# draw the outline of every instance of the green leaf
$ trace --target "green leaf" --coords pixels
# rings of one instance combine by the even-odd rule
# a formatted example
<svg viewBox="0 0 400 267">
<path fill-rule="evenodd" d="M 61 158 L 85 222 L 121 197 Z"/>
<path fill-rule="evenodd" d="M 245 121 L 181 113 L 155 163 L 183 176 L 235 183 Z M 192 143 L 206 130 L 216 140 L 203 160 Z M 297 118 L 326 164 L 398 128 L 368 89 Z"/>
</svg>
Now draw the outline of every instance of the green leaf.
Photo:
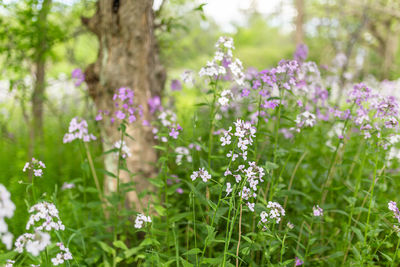
<svg viewBox="0 0 400 267">
<path fill-rule="evenodd" d="M 166 216 L 166 210 L 163 206 L 159 205 L 155 205 L 154 208 L 159 215 L 162 216 Z"/>
<path fill-rule="evenodd" d="M 116 251 L 111 247 L 105 243 L 101 241 L 96 242 L 98 243 L 103 250 L 104 251 L 108 253 L 108 254 L 115 255 L 115 253 Z"/>
<path fill-rule="evenodd" d="M 183 255 L 195 255 L 203 252 L 198 248 L 194 248 L 184 253 Z"/>
<path fill-rule="evenodd" d="M 120 248 L 124 250 L 128 250 L 128 248 L 123 241 L 119 240 L 113 242 L 114 247 Z"/>
<path fill-rule="evenodd" d="M 269 162 L 267 161 L 264 166 L 265 166 L 265 169 L 268 170 L 273 170 L 278 168 L 280 166 L 275 163 L 271 162 Z"/>
</svg>

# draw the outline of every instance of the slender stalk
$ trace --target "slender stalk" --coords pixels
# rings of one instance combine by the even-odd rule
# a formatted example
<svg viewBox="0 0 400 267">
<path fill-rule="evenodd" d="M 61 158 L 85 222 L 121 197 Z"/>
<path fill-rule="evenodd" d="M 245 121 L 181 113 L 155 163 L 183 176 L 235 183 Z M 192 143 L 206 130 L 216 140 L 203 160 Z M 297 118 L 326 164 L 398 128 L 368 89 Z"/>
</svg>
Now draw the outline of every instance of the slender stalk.
<svg viewBox="0 0 400 267">
<path fill-rule="evenodd" d="M 260 122 L 261 120 L 260 114 L 261 110 L 261 103 L 262 97 L 260 94 L 259 98 L 258 107 L 257 121 L 256 130 L 255 144 L 254 151 L 254 160 L 257 164 L 258 163 L 257 154 L 258 143 Z"/>
<path fill-rule="evenodd" d="M 396 259 L 398 250 L 400 243 L 400 238 L 398 238 L 398 241 L 396 247 L 395 253 L 392 260 L 391 267 L 395 266 L 394 264 Z"/>
<path fill-rule="evenodd" d="M 241 231 L 242 227 L 241 229 L 242 224 L 241 226 L 242 220 L 242 203 L 240 206 L 239 226 L 238 241 L 236 253 L 236 267 L 240 266 L 239 265 L 239 251 L 241 239 Z"/>
<path fill-rule="evenodd" d="M 281 110 L 282 102 L 284 95 L 284 91 L 282 90 L 280 90 L 280 99 L 277 114 L 278 117 L 275 124 L 275 130 L 274 128 L 275 133 L 274 142 L 274 149 L 273 162 L 275 165 L 277 158 L 277 151 L 279 135 L 279 131 L 281 116 Z M 273 186 L 275 178 L 274 177 L 274 170 L 272 170 L 272 176 L 271 181 L 269 181 L 266 189 L 264 195 L 264 200 L 266 200 L 268 193 L 269 188 L 271 188 L 272 190 L 272 186 L 270 187 L 271 183 Z"/>
<path fill-rule="evenodd" d="M 375 161 L 374 174 L 373 182 L 370 197 L 369 206 L 367 218 L 365 229 L 364 238 L 364 246 L 366 245 L 367 241 L 367 235 L 369 228 L 369 223 L 371 211 L 373 197 L 374 195 L 374 189 L 376 181 L 377 175 L 378 156 L 380 154 L 376 153 Z"/>
<path fill-rule="evenodd" d="M 172 226 L 173 228 L 173 232 L 175 247 L 175 253 L 176 263 L 177 267 L 179 267 L 180 266 L 179 261 L 180 263 L 179 254 L 179 244 L 177 240 L 175 231 L 176 229 L 174 222 Z"/>
<path fill-rule="evenodd" d="M 309 234 L 307 244 L 305 253 L 304 258 L 305 262 L 306 260 L 307 259 L 310 246 L 310 242 L 311 236 L 313 232 L 312 228 L 313 230 L 314 219 L 313 219 L 310 226 L 309 230 Z"/>
<path fill-rule="evenodd" d="M 118 153 L 118 158 L 117 175 L 117 194 L 119 198 L 120 196 L 120 172 L 121 168 L 122 150 L 124 140 L 125 126 L 124 127 L 121 123 L 121 130 L 120 145 Z"/>
<path fill-rule="evenodd" d="M 296 164 L 295 168 L 294 169 L 290 178 L 289 184 L 288 187 L 288 191 L 290 191 L 292 186 L 295 175 L 301 163 L 304 159 L 306 155 L 309 152 L 305 151 L 301 156 Z M 283 210 L 284 209 L 285 211 L 287 203 L 288 199 L 288 196 L 286 196 L 284 202 Z"/>
<path fill-rule="evenodd" d="M 195 205 L 195 199 L 193 194 L 195 193 L 191 192 L 190 194 L 190 198 L 192 203 L 193 217 L 193 222 L 194 234 L 194 238 L 195 248 L 197 248 L 197 237 L 196 226 L 196 222 Z M 196 260 L 196 267 L 199 266 L 198 261 L 198 259 L 197 252 L 195 256 Z"/>
<path fill-rule="evenodd" d="M 222 198 L 222 191 L 223 193 L 222 186 L 221 188 L 218 199 L 217 206 L 214 212 L 211 222 L 211 227 L 215 226 L 214 225 L 214 223 L 216 216 L 216 214 L 220 205 Z M 209 240 L 206 237 L 205 244 L 205 245 L 203 249 L 201 258 L 203 258 L 206 250 L 208 246 L 207 240 Z M 233 161 L 233 157 L 234 153 L 232 153 L 232 155 L 230 159 L 230 161 L 228 165 L 227 169 L 229 169 Z M 236 146 L 238 140 L 238 138 L 237 137 L 234 143 L 233 147 L 237 147 Z"/>
<path fill-rule="evenodd" d="M 356 203 L 356 199 L 359 192 L 359 190 L 361 186 L 361 178 L 364 167 L 366 161 L 367 155 L 367 153 L 364 153 L 364 154 L 357 177 L 356 186 L 353 196 L 354 201 L 351 205 L 351 209 L 344 236 L 347 242 L 346 241 L 345 249 L 346 247 L 347 249 L 350 243 L 350 237 L 347 237 L 348 233 L 349 235 L 349 230 L 351 226 L 353 218 L 354 210 Z M 346 252 L 344 254 L 342 265 L 346 261 L 347 255 L 347 250 L 346 248 Z"/>
<path fill-rule="evenodd" d="M 285 231 L 284 237 L 283 237 L 281 250 L 280 255 L 280 263 L 284 262 L 283 261 L 283 257 L 284 251 L 285 241 L 287 234 L 288 231 Z"/>
<path fill-rule="evenodd" d="M 84 144 L 90 168 L 95 184 L 97 190 L 98 192 L 99 198 L 104 204 L 104 200 L 102 196 L 102 193 L 98 177 L 97 176 L 94 166 L 94 165 L 89 148 L 86 142 L 84 142 Z"/>
</svg>

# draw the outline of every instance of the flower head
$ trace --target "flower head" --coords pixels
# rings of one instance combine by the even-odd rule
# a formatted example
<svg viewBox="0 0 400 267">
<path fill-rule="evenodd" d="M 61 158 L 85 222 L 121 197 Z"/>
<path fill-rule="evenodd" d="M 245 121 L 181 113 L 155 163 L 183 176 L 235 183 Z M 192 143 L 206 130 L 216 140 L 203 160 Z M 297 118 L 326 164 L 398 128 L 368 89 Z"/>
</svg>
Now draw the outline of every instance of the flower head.
<svg viewBox="0 0 400 267">
<path fill-rule="evenodd" d="M 53 265 L 56 266 L 64 263 L 64 261 L 73 259 L 72 255 L 69 250 L 69 248 L 65 247 L 63 243 L 57 243 L 58 248 L 59 246 L 60 251 L 55 257 L 51 259 Z"/>
<path fill-rule="evenodd" d="M 79 139 L 83 141 L 84 142 L 91 142 L 89 141 L 98 139 L 92 134 L 89 134 L 88 129 L 88 125 L 86 121 L 86 120 L 75 117 L 71 121 L 69 125 L 68 133 L 65 134 L 63 139 L 63 143 L 69 143 L 77 139 Z"/>
<path fill-rule="evenodd" d="M 192 181 L 195 181 L 198 177 L 202 179 L 204 183 L 205 182 L 206 182 L 211 179 L 211 175 L 208 172 L 208 171 L 203 168 L 201 168 L 197 171 L 195 171 L 191 174 L 190 178 L 191 176 Z"/>
<path fill-rule="evenodd" d="M 313 214 L 316 218 L 317 217 L 323 216 L 323 209 L 318 206 L 320 205 L 315 205 L 317 206 L 313 206 Z"/>
<path fill-rule="evenodd" d="M 85 81 L 85 75 L 81 69 L 79 68 L 77 68 L 72 71 L 71 76 L 74 81 L 75 86 L 78 87 Z"/>
<path fill-rule="evenodd" d="M 51 231 L 52 229 L 57 230 L 64 230 L 65 227 L 60 219 L 58 210 L 54 204 L 47 202 L 40 202 L 30 208 L 29 212 L 31 215 L 27 223 L 26 228 L 28 231 L 32 226 L 35 231 Z M 35 226 L 38 222 L 39 226 Z"/>
<path fill-rule="evenodd" d="M 133 226 L 137 229 L 141 229 L 143 226 L 143 224 L 147 223 L 151 223 L 152 221 L 150 217 L 151 216 L 146 216 L 143 214 L 138 214 L 138 215 L 135 220 L 135 226 Z"/>
<path fill-rule="evenodd" d="M 33 170 L 33 175 L 37 177 L 42 177 L 43 173 L 43 169 L 46 168 L 45 164 L 41 161 L 34 158 L 31 158 L 33 159 L 29 162 L 26 162 L 23 169 L 23 172 L 27 172 L 25 171 L 29 169 Z"/>
</svg>

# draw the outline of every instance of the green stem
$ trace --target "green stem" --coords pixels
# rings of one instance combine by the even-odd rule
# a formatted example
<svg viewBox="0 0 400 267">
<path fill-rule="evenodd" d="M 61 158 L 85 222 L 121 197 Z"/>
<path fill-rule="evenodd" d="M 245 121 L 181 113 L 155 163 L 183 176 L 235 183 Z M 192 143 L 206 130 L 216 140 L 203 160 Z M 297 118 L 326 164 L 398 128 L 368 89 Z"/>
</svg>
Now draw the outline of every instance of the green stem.
<svg viewBox="0 0 400 267">
<path fill-rule="evenodd" d="M 280 255 L 280 263 L 282 263 L 283 259 L 284 250 L 286 235 L 287 237 L 287 231 L 285 231 L 284 237 L 283 237 L 281 250 Z"/>
<path fill-rule="evenodd" d="M 313 230 L 314 218 L 313 219 L 310 226 L 309 234 L 308 238 L 307 245 L 304 257 L 304 261 L 306 261 L 308 257 L 308 254 L 310 246 L 310 242 L 311 236 L 313 232 Z"/>
<path fill-rule="evenodd" d="M 398 238 L 398 241 L 396 247 L 395 253 L 392 260 L 391 267 L 393 267 L 396 259 L 397 253 L 400 243 L 400 238 Z"/>
<path fill-rule="evenodd" d="M 378 156 L 378 155 L 377 151 L 376 154 L 375 160 L 374 175 L 373 181 L 370 198 L 369 205 L 368 213 L 367 218 L 365 229 L 364 238 L 364 246 L 366 245 L 367 241 L 367 235 L 369 228 L 369 223 L 371 211 L 372 204 L 374 193 L 374 189 L 376 181 L 377 175 Z"/>
<path fill-rule="evenodd" d="M 192 203 L 193 213 L 193 222 L 194 234 L 194 238 L 195 248 L 197 248 L 197 237 L 196 226 L 196 222 L 195 205 L 195 201 L 194 194 L 192 191 L 190 194 L 190 198 Z M 199 266 L 198 261 L 198 259 L 197 252 L 195 256 L 196 260 L 196 267 Z"/>
<path fill-rule="evenodd" d="M 352 222 L 354 211 L 355 206 L 358 193 L 361 186 L 361 178 L 366 160 L 367 156 L 367 152 L 364 152 L 363 158 L 360 167 L 356 180 L 356 187 L 354 192 L 353 197 L 354 202 L 351 205 L 351 209 L 344 236 L 346 240 L 345 246 L 344 249 L 346 249 L 346 253 L 345 251 L 342 265 L 346 260 L 348 249 L 348 248 L 350 241 L 351 243 L 350 236 L 348 236 L 349 232 Z"/>
</svg>

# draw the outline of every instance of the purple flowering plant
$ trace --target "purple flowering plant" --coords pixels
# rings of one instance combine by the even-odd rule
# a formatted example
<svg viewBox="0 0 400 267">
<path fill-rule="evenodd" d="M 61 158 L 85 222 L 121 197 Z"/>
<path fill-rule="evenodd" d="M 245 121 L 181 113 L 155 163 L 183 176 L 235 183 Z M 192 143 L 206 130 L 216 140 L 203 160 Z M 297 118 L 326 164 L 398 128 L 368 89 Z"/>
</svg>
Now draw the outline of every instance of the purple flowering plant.
<svg viewBox="0 0 400 267">
<path fill-rule="evenodd" d="M 399 104 L 396 96 L 376 89 L 366 81 L 343 85 L 344 100 L 337 101 L 334 84 L 314 62 L 307 61 L 308 47 L 299 44 L 292 59 L 278 61 L 275 66 L 259 70 L 245 66 L 235 55 L 235 47 L 232 37 L 220 37 L 216 42 L 214 55 L 198 72 L 185 70 L 180 79 L 171 80 L 169 96 L 150 95 L 144 105 L 138 104 L 135 93 L 138 88 L 118 87 L 109 100 L 113 107 L 108 110 L 100 109 L 92 117 L 72 118 L 65 136 L 58 141 L 68 148 L 75 147 L 82 160 L 82 168 L 71 174 L 71 180 L 57 185 L 53 192 L 41 188 L 40 183 L 48 177 L 47 170 L 55 167 L 34 158 L 21 167 L 29 176 L 20 183 L 26 187 L 27 196 L 26 229 L 14 237 L 9 223 L 16 209 L 6 188 L 0 185 L 0 239 L 10 264 L 55 265 L 125 266 L 147 264 L 159 266 L 253 266 L 350 265 L 365 266 L 380 263 L 395 266 L 398 262 L 400 212 L 396 203 L 396 171 L 400 165 Z M 144 141 L 152 144 L 156 156 L 152 162 L 137 161 L 139 151 L 132 150 L 137 141 L 132 134 L 140 130 Z M 83 73 L 76 70 L 72 76 L 75 83 L 84 81 Z M 99 126 L 104 131 L 112 130 L 116 134 L 110 138 L 95 129 Z M 139 175 L 145 176 L 145 187 L 134 179 Z M 100 144 L 104 153 L 92 154 Z M 135 165 L 140 165 L 140 173 L 131 172 Z M 195 97 L 189 101 L 188 86 Z M 194 101 L 194 107 L 187 108 Z"/>
</svg>

